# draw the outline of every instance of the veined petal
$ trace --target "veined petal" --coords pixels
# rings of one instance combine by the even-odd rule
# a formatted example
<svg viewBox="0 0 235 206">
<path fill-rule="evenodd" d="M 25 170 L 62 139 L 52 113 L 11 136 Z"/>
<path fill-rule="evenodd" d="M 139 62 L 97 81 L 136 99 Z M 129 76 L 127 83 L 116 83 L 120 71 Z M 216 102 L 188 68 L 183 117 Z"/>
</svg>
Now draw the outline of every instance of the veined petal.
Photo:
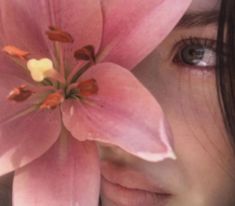
<svg viewBox="0 0 235 206">
<path fill-rule="evenodd" d="M 33 88 L 35 87 L 23 79 L 19 78 L 17 76 L 11 75 L 4 74 L 4 73 L 0 75 L 0 121 L 0 125 L 4 122 L 6 122 L 17 114 L 28 109 L 37 103 L 38 103 L 38 99 L 36 94 L 35 96 L 34 94 L 25 101 L 23 101 L 19 103 L 17 103 L 11 100 L 8 100 L 9 93 L 14 89 L 20 86 L 21 85 L 26 85 L 30 87 L 28 88 Z"/>
<path fill-rule="evenodd" d="M 61 126 L 61 122 L 59 109 L 51 111 L 35 111 L 28 114 L 24 116 L 19 117 L 8 122 L 1 123 L 0 126 L 0 175 L 7 173 L 25 165 L 42 155 L 55 143 L 58 138 L 60 132 Z M 9 111 L 5 111 L 6 113 Z"/>
<path fill-rule="evenodd" d="M 23 206 L 27 205 L 38 206 L 67 206 L 71 205 L 78 206 L 98 206 L 99 189 L 100 177 L 98 155 L 96 145 L 90 142 L 85 142 L 81 143 L 72 137 L 68 138 L 62 139 L 55 144 L 46 154 L 37 160 L 16 172 L 13 185 L 13 201 L 15 206 Z"/>
<path fill-rule="evenodd" d="M 177 0 L 173 2 L 170 0 L 128 0 L 128 7 L 126 0 L 101 0 L 104 14 L 104 30 L 101 55 L 106 57 L 102 60 L 116 63 L 126 68 L 131 69 L 147 56 L 166 36 L 176 24 L 188 7 L 191 1 L 192 0 Z"/>
<path fill-rule="evenodd" d="M 46 7 L 51 9 L 47 12 L 51 14 L 51 25 L 56 26 L 67 32 L 71 34 L 74 39 L 74 43 L 64 45 L 65 51 L 64 57 L 67 61 L 66 64 L 71 64 L 75 62 L 73 54 L 76 50 L 81 48 L 87 45 L 93 45 L 96 51 L 99 49 L 102 37 L 103 25 L 103 20 L 101 7 L 100 0 L 69 0 L 63 1 L 65 0 L 52 1 L 40 0 L 45 3 L 48 2 Z M 27 0 L 24 1 L 27 2 Z"/>
<path fill-rule="evenodd" d="M 103 63 L 95 66 L 89 70 L 82 77 L 81 82 L 91 78 L 97 80 L 98 91 L 97 95 L 90 96 L 84 101 L 73 100 L 67 101 L 62 105 L 62 115 L 64 124 L 74 137 L 80 140 L 93 140 L 118 146 L 128 152 L 146 160 L 153 161 L 159 161 L 168 158 L 175 158 L 169 140 L 171 134 L 167 123 L 165 119 L 161 108 L 155 99 L 129 71 L 117 65 L 110 63 Z"/>
<path fill-rule="evenodd" d="M 23 68 L 23 66 L 18 65 L 13 61 L 7 55 L 0 51 L 0 71 L 1 75 L 0 77 L 5 74 L 11 75 L 25 80 L 32 83 L 33 82 L 30 76 L 26 74 L 28 73 L 27 72 L 26 68 Z M 1 38 L 0 41 L 1 43 Z M 1 47 L 0 49 L 1 51 Z"/>
<path fill-rule="evenodd" d="M 66 47 L 67 56 L 71 58 L 73 57 L 72 52 L 79 48 L 88 44 L 92 44 L 98 50 L 102 33 L 102 14 L 99 0 L 59 0 L 55 1 L 41 0 L 30 0 L 32 1 L 24 0 L 8 0 L 0 2 L 0 42 L 7 44 L 12 44 L 23 49 L 26 49 L 32 53 L 43 54 L 41 53 L 47 54 L 47 49 L 51 47 L 51 42 L 49 42 L 45 33 L 48 29 L 48 26 L 56 26 L 69 33 L 75 38 L 75 42 Z"/>
<path fill-rule="evenodd" d="M 40 1 L 32 1 L 11 0 L 7 1 L 0 1 L 0 47 L 8 45 L 12 45 L 24 50 L 26 50 L 35 55 L 47 55 L 49 54 L 47 50 L 48 48 L 44 39 L 41 25 L 46 26 L 44 20 L 44 16 L 40 13 L 44 10 L 40 8 Z"/>
</svg>

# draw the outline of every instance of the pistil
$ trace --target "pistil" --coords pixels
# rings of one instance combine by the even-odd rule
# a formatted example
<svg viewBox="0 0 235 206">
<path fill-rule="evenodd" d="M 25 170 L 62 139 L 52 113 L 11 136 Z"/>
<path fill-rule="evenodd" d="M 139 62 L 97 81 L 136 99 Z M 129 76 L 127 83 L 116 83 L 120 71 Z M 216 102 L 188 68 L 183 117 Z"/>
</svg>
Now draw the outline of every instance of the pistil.
<svg viewBox="0 0 235 206">
<path fill-rule="evenodd" d="M 95 48 L 91 45 L 87 45 L 79 49 L 74 52 L 74 57 L 78 62 L 69 72 L 65 70 L 65 61 L 64 56 L 63 43 L 73 43 L 74 41 L 72 36 L 68 33 L 63 31 L 59 28 L 51 26 L 46 33 L 49 39 L 53 42 L 55 49 L 55 54 L 56 60 L 53 61 L 48 58 L 35 59 L 33 58 L 29 59 L 30 53 L 14 46 L 7 46 L 3 48 L 4 52 L 11 56 L 12 60 L 24 66 L 23 67 L 31 77 L 36 83 L 36 87 L 33 92 L 25 83 L 13 89 L 6 98 L 11 101 L 20 102 L 26 101 L 31 96 L 35 93 L 44 95 L 38 95 L 39 99 L 41 99 L 35 106 L 39 109 L 55 109 L 66 99 L 73 98 L 79 100 L 83 100 L 92 95 L 96 95 L 98 92 L 98 87 L 97 82 L 94 78 L 82 81 L 79 81 L 80 76 L 88 70 L 92 65 L 96 63 Z M 66 80 L 65 73 L 69 73 Z"/>
</svg>

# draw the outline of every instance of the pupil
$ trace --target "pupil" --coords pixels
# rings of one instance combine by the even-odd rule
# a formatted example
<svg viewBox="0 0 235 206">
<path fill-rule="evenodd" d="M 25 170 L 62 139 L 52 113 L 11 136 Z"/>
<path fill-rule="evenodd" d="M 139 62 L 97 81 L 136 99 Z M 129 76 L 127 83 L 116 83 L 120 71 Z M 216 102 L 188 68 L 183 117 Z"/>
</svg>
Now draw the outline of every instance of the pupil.
<svg viewBox="0 0 235 206">
<path fill-rule="evenodd" d="M 203 59 L 205 51 L 203 47 L 199 45 L 191 45 L 193 46 L 188 46 L 183 49 L 181 53 L 182 62 L 183 60 L 184 62 L 185 63 L 190 65 L 194 65 L 200 63 L 201 60 Z"/>
</svg>

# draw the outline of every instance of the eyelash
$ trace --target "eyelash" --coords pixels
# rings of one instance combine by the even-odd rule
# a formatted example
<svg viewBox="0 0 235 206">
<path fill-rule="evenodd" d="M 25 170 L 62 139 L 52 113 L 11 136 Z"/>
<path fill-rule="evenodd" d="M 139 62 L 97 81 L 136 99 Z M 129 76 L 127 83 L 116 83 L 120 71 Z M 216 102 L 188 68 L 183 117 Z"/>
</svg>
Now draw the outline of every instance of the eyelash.
<svg viewBox="0 0 235 206">
<path fill-rule="evenodd" d="M 191 69 L 206 70 L 210 70 L 215 67 L 215 65 L 211 66 L 193 65 L 194 64 L 185 63 L 183 59 L 182 60 L 182 56 L 181 52 L 183 52 L 183 50 L 190 46 L 196 46 L 206 50 L 214 52 L 215 59 L 216 57 L 216 40 L 212 39 L 204 38 L 193 37 L 189 37 L 187 38 L 183 38 L 175 43 L 173 51 L 177 50 L 176 51 L 172 61 L 175 64 L 182 67 L 186 67 Z"/>
</svg>

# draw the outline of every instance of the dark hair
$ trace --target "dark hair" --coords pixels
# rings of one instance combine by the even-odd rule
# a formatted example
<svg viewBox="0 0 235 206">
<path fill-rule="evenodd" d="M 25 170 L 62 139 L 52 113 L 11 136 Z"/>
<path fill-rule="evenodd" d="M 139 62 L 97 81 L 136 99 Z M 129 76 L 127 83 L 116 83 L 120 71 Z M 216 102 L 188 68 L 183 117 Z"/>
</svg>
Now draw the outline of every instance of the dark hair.
<svg viewBox="0 0 235 206">
<path fill-rule="evenodd" d="M 216 74 L 216 78 L 218 94 L 219 100 L 224 121 L 226 128 L 235 152 L 235 0 L 222 0 L 221 4 L 220 13 L 218 21 L 217 46 L 217 57 Z"/>
</svg>

